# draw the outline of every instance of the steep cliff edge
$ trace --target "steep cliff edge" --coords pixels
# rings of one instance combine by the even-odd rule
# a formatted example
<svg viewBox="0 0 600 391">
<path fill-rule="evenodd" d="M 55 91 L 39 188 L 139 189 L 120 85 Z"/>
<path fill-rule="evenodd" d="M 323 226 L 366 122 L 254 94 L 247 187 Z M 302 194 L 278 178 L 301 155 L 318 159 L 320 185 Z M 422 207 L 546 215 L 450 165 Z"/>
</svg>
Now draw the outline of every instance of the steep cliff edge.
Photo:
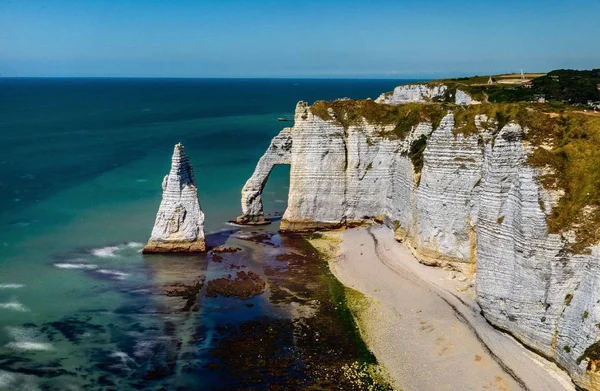
<svg viewBox="0 0 600 391">
<path fill-rule="evenodd" d="M 568 370 L 575 382 L 583 388 L 600 390 L 600 376 L 596 368 L 600 358 L 600 349 L 596 343 L 600 337 L 600 263 L 598 194 L 600 190 L 600 158 L 597 146 L 600 141 L 600 119 L 570 112 L 556 113 L 547 107 L 522 104 L 498 105 L 486 104 L 460 106 L 469 100 L 462 96 L 451 104 L 430 102 L 419 91 L 411 97 L 394 102 L 380 97 L 379 102 L 343 100 L 297 105 L 294 126 L 283 130 L 274 140 L 242 192 L 243 220 L 260 221 L 263 217 L 260 193 L 274 164 L 291 164 L 288 206 L 281 223 L 281 230 L 300 231 L 365 224 L 375 218 L 384 220 L 424 263 L 449 267 L 476 273 L 478 302 L 488 320 Z"/>
<path fill-rule="evenodd" d="M 199 203 L 193 170 L 191 165 L 182 145 L 178 143 L 174 148 L 170 172 L 164 179 L 162 185 L 163 194 L 151 236 L 143 251 L 145 253 L 192 252 L 202 252 L 206 251 L 204 231 L 204 216 Z"/>
</svg>

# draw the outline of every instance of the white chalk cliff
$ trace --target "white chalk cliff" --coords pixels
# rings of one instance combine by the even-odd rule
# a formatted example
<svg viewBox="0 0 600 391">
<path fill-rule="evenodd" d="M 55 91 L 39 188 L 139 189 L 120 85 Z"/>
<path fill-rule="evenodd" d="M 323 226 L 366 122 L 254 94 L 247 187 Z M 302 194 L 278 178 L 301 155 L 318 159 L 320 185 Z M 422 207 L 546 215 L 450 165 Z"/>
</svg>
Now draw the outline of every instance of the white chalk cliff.
<svg viewBox="0 0 600 391">
<path fill-rule="evenodd" d="M 146 253 L 189 252 L 201 252 L 206 251 L 204 231 L 204 214 L 201 209 L 199 201 L 192 167 L 182 145 L 178 143 L 174 148 L 170 172 L 164 179 L 162 185 L 162 198 L 150 239 L 142 251 Z"/>
<path fill-rule="evenodd" d="M 369 123 L 364 119 L 343 127 L 330 109 L 328 118 L 315 115 L 306 103 L 300 102 L 296 108 L 294 126 L 283 130 L 276 136 L 242 191 L 242 220 L 261 221 L 263 212 L 260 194 L 271 169 L 277 164 L 291 164 L 288 206 L 281 223 L 281 230 L 300 231 L 351 226 L 379 218 L 396 231 L 397 238 L 411 247 L 422 262 L 459 269 L 476 274 L 477 298 L 486 319 L 567 370 L 578 386 L 600 391 L 600 361 L 589 350 L 600 338 L 600 247 L 594 244 L 584 253 L 571 252 L 563 235 L 549 233 L 546 218 L 556 204 L 556 196 L 542 187 L 539 182 L 540 170 L 529 166 L 526 161 L 532 147 L 522 139 L 526 129 L 513 122 L 494 128 L 480 126 L 488 118 L 476 116 L 477 133 L 457 133 L 453 112 L 449 111 L 438 125 L 425 121 L 417 125 L 403 138 L 391 137 L 394 126 Z M 404 87 L 377 99 L 381 103 L 394 104 L 426 100 L 445 93 L 443 88 Z M 411 157 L 413 150 L 426 139 L 421 164 Z M 457 104 L 469 104 L 471 99 L 461 93 Z"/>
</svg>

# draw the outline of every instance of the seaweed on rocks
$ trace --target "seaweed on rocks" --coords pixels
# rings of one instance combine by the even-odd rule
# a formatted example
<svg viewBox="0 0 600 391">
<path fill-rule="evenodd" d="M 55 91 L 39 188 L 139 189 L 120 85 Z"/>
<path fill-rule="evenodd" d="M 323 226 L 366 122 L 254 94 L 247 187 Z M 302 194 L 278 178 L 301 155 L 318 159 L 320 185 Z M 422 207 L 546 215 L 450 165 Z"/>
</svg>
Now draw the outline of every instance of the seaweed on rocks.
<svg viewBox="0 0 600 391">
<path fill-rule="evenodd" d="M 216 279 L 208 282 L 206 295 L 213 298 L 219 296 L 237 298 L 242 300 L 246 300 L 263 293 L 267 283 L 257 274 L 251 271 L 247 273 L 244 271 L 238 271 L 235 279 L 230 276 Z"/>
</svg>

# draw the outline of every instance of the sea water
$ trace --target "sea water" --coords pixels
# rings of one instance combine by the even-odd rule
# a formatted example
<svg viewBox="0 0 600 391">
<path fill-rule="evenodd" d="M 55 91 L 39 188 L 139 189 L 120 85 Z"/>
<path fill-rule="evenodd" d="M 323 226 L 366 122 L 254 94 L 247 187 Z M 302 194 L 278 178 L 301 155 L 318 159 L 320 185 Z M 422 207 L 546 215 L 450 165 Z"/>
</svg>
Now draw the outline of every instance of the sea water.
<svg viewBox="0 0 600 391">
<path fill-rule="evenodd" d="M 223 329 L 263 319 L 290 319 L 290 298 L 283 307 L 272 303 L 278 281 L 295 277 L 275 259 L 291 252 L 302 253 L 294 243 L 277 235 L 277 221 L 262 231 L 232 227 L 226 223 L 240 214 L 240 190 L 273 136 L 292 122 L 278 122 L 279 117 L 292 119 L 296 101 L 341 98 L 374 98 L 404 81 L 392 80 L 233 80 L 189 79 L 0 79 L 0 389 L 150 389 L 154 387 L 210 389 L 255 386 L 277 379 L 248 379 L 243 360 L 233 372 L 222 364 L 228 360 L 214 356 L 224 342 Z M 194 167 L 201 205 L 205 213 L 208 245 L 237 245 L 243 250 L 217 263 L 209 256 L 142 256 L 141 248 L 149 236 L 160 200 L 162 179 L 169 169 L 173 145 L 182 141 Z M 165 294 L 168 284 L 201 282 L 204 293 L 207 281 L 243 270 L 255 270 L 269 281 L 266 293 L 249 300 L 200 297 L 193 311 L 181 312 L 185 300 Z M 263 194 L 266 214 L 280 215 L 286 208 L 289 168 L 276 167 Z"/>
</svg>

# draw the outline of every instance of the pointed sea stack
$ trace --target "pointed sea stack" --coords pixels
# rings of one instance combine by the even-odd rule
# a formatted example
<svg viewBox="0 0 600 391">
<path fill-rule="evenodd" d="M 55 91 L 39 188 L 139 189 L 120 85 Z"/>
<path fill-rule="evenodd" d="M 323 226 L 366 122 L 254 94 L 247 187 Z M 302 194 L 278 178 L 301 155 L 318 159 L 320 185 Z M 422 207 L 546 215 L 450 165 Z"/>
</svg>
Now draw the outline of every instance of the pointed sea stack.
<svg viewBox="0 0 600 391">
<path fill-rule="evenodd" d="M 204 214 L 201 209 L 199 201 L 192 167 L 181 143 L 175 145 L 170 173 L 164 178 L 162 186 L 163 191 L 162 198 L 150 239 L 144 248 L 142 253 L 171 253 L 202 252 L 206 251 L 204 231 Z"/>
</svg>

